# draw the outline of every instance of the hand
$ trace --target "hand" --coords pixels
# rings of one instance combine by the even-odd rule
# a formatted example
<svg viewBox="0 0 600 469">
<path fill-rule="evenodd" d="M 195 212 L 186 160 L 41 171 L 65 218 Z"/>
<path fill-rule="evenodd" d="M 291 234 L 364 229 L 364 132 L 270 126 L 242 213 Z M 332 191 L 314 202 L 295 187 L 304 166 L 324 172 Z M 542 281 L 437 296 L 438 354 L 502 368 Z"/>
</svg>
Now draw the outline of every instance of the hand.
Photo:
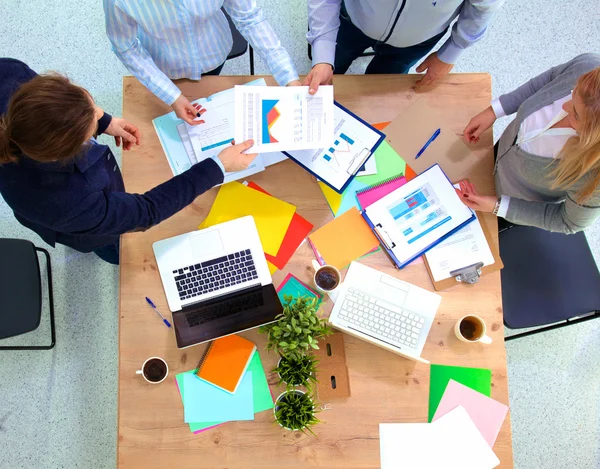
<svg viewBox="0 0 600 469">
<path fill-rule="evenodd" d="M 178 118 L 183 120 L 190 125 L 198 125 L 206 122 L 203 120 L 194 120 L 199 117 L 207 111 L 198 104 L 191 104 L 188 99 L 181 94 L 175 101 L 171 106 L 175 112 Z"/>
<path fill-rule="evenodd" d="M 292 81 L 285 86 L 302 86 L 302 83 L 298 80 L 294 80 Z"/>
<path fill-rule="evenodd" d="M 480 135 L 492 126 L 496 120 L 496 116 L 491 105 L 483 111 L 472 118 L 463 131 L 463 138 L 466 143 L 478 143 Z"/>
<path fill-rule="evenodd" d="M 234 172 L 246 169 L 258 154 L 257 153 L 249 154 L 242 153 L 250 148 L 254 145 L 254 140 L 248 140 L 244 142 L 236 145 L 234 141 L 231 142 L 232 146 L 221 151 L 218 156 L 226 172 Z"/>
<path fill-rule="evenodd" d="M 447 75 L 453 69 L 453 64 L 449 64 L 444 62 L 439 59 L 436 52 L 434 52 L 427 57 L 416 69 L 416 72 L 421 73 L 426 71 L 425 76 L 416 82 L 416 87 L 420 88 L 431 84 L 437 80 Z"/>
<path fill-rule="evenodd" d="M 121 146 L 121 140 L 123 143 L 123 150 L 130 150 L 133 144 L 140 145 L 141 141 L 141 135 L 137 127 L 121 118 L 113 117 L 112 118 L 107 128 L 104 133 L 105 133 L 114 137 L 117 147 Z"/>
<path fill-rule="evenodd" d="M 328 85 L 332 84 L 333 72 L 333 67 L 331 64 L 323 63 L 319 63 L 312 67 L 310 73 L 306 77 L 304 81 L 304 85 L 309 87 L 309 94 L 314 95 L 318 90 L 319 85 Z"/>
<path fill-rule="evenodd" d="M 473 184 L 465 180 L 461 180 L 459 183 L 460 189 L 456 189 L 456 191 L 463 203 L 468 207 L 476 211 L 492 213 L 498 200 L 496 196 L 479 196 Z"/>
</svg>

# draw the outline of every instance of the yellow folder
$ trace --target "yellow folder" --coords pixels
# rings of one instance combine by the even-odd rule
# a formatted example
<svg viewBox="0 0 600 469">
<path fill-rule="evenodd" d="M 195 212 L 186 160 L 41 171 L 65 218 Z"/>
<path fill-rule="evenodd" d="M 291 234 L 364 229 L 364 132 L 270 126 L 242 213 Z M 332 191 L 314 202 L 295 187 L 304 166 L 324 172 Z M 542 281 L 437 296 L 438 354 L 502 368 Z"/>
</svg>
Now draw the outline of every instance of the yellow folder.
<svg viewBox="0 0 600 469">
<path fill-rule="evenodd" d="M 276 256 L 297 207 L 236 182 L 231 182 L 220 187 L 214 203 L 208 215 L 198 228 L 201 229 L 245 216 L 250 215 L 254 218 L 262 245 L 265 253 Z"/>
</svg>

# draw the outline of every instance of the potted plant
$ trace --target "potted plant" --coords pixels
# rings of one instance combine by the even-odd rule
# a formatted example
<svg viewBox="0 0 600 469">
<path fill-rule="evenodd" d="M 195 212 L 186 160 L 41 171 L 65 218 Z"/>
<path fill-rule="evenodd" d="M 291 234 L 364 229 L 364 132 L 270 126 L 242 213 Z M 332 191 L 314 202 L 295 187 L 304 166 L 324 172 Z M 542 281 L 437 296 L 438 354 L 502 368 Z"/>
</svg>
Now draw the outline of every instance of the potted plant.
<svg viewBox="0 0 600 469">
<path fill-rule="evenodd" d="M 286 391 L 279 396 L 275 402 L 274 411 L 276 421 L 284 428 L 291 431 L 307 431 L 316 436 L 310 427 L 320 422 L 317 418 L 313 399 L 310 395 L 300 390 L 295 389 Z"/>
<path fill-rule="evenodd" d="M 260 331 L 267 334 L 267 350 L 277 350 L 282 357 L 299 358 L 307 354 L 310 349 L 318 349 L 318 339 L 332 334 L 332 330 L 326 319 L 320 318 L 317 314 L 318 306 L 316 298 L 301 296 L 296 298 L 286 295 L 283 304 L 283 313 L 277 316 L 277 321 L 261 327 Z"/>
<path fill-rule="evenodd" d="M 315 357 L 311 355 L 304 355 L 299 357 L 295 356 L 288 357 L 284 356 L 280 358 L 278 366 L 272 371 L 278 373 L 280 379 L 279 384 L 284 383 L 289 387 L 304 386 L 308 389 L 312 389 L 314 384 L 316 384 L 316 365 L 317 361 Z"/>
</svg>

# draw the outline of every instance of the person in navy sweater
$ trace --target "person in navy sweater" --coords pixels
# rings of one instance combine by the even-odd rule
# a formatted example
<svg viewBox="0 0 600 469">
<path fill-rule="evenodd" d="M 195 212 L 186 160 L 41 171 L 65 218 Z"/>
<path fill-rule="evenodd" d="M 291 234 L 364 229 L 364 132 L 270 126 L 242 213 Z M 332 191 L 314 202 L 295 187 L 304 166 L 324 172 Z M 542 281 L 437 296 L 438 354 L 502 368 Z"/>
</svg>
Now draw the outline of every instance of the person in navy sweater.
<svg viewBox="0 0 600 469">
<path fill-rule="evenodd" d="M 34 231 L 50 246 L 60 243 L 81 252 L 94 252 L 105 261 L 118 265 L 119 237 L 124 233 L 148 229 L 173 215 L 194 201 L 197 196 L 223 181 L 225 171 L 238 171 L 246 168 L 256 155 L 242 153 L 254 144 L 250 141 L 228 147 L 216 157 L 196 164 L 187 171 L 142 194 L 126 193 L 120 170 L 109 147 L 96 142 L 95 137 L 103 133 L 113 136 L 125 151 L 140 143 L 140 133 L 136 127 L 122 119 L 111 116 L 100 109 L 86 90 L 71 83 L 66 77 L 56 74 L 39 75 L 19 60 L 0 58 L 0 193 L 20 223 Z"/>
</svg>

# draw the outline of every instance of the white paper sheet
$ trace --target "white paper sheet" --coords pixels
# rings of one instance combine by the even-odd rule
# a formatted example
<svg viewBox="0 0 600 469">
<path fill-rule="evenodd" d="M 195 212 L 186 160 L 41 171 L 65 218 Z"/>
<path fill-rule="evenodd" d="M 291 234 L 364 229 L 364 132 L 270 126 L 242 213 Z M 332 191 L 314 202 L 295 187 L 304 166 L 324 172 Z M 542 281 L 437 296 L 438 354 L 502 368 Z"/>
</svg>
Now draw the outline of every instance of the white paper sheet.
<svg viewBox="0 0 600 469">
<path fill-rule="evenodd" d="M 376 165 L 374 156 L 369 158 L 372 149 L 381 138 L 380 134 L 364 124 L 339 106 L 334 105 L 334 119 L 335 125 L 334 134 L 325 147 L 311 150 L 287 151 L 291 156 L 322 180 L 340 191 L 351 176 L 358 175 L 358 169 L 366 163 L 366 171 L 360 173 L 363 175 L 376 173 Z"/>
<path fill-rule="evenodd" d="M 373 204 L 366 208 L 366 212 L 371 221 L 378 227 L 379 232 L 401 264 L 421 253 L 445 235 L 473 216 L 471 210 L 462 203 L 451 184 L 439 166 L 435 165 L 404 185 Z"/>
<path fill-rule="evenodd" d="M 432 423 L 388 423 L 379 425 L 380 435 L 380 447 L 381 469 L 494 469 L 500 462 L 462 406 L 460 406 Z"/>
<path fill-rule="evenodd" d="M 267 152 L 322 148 L 330 142 L 333 135 L 333 86 L 321 86 L 314 96 L 309 95 L 307 86 L 291 87 L 267 87 L 235 86 L 235 129 L 234 134 L 236 141 L 254 140 L 255 144 L 248 152 Z"/>
</svg>

